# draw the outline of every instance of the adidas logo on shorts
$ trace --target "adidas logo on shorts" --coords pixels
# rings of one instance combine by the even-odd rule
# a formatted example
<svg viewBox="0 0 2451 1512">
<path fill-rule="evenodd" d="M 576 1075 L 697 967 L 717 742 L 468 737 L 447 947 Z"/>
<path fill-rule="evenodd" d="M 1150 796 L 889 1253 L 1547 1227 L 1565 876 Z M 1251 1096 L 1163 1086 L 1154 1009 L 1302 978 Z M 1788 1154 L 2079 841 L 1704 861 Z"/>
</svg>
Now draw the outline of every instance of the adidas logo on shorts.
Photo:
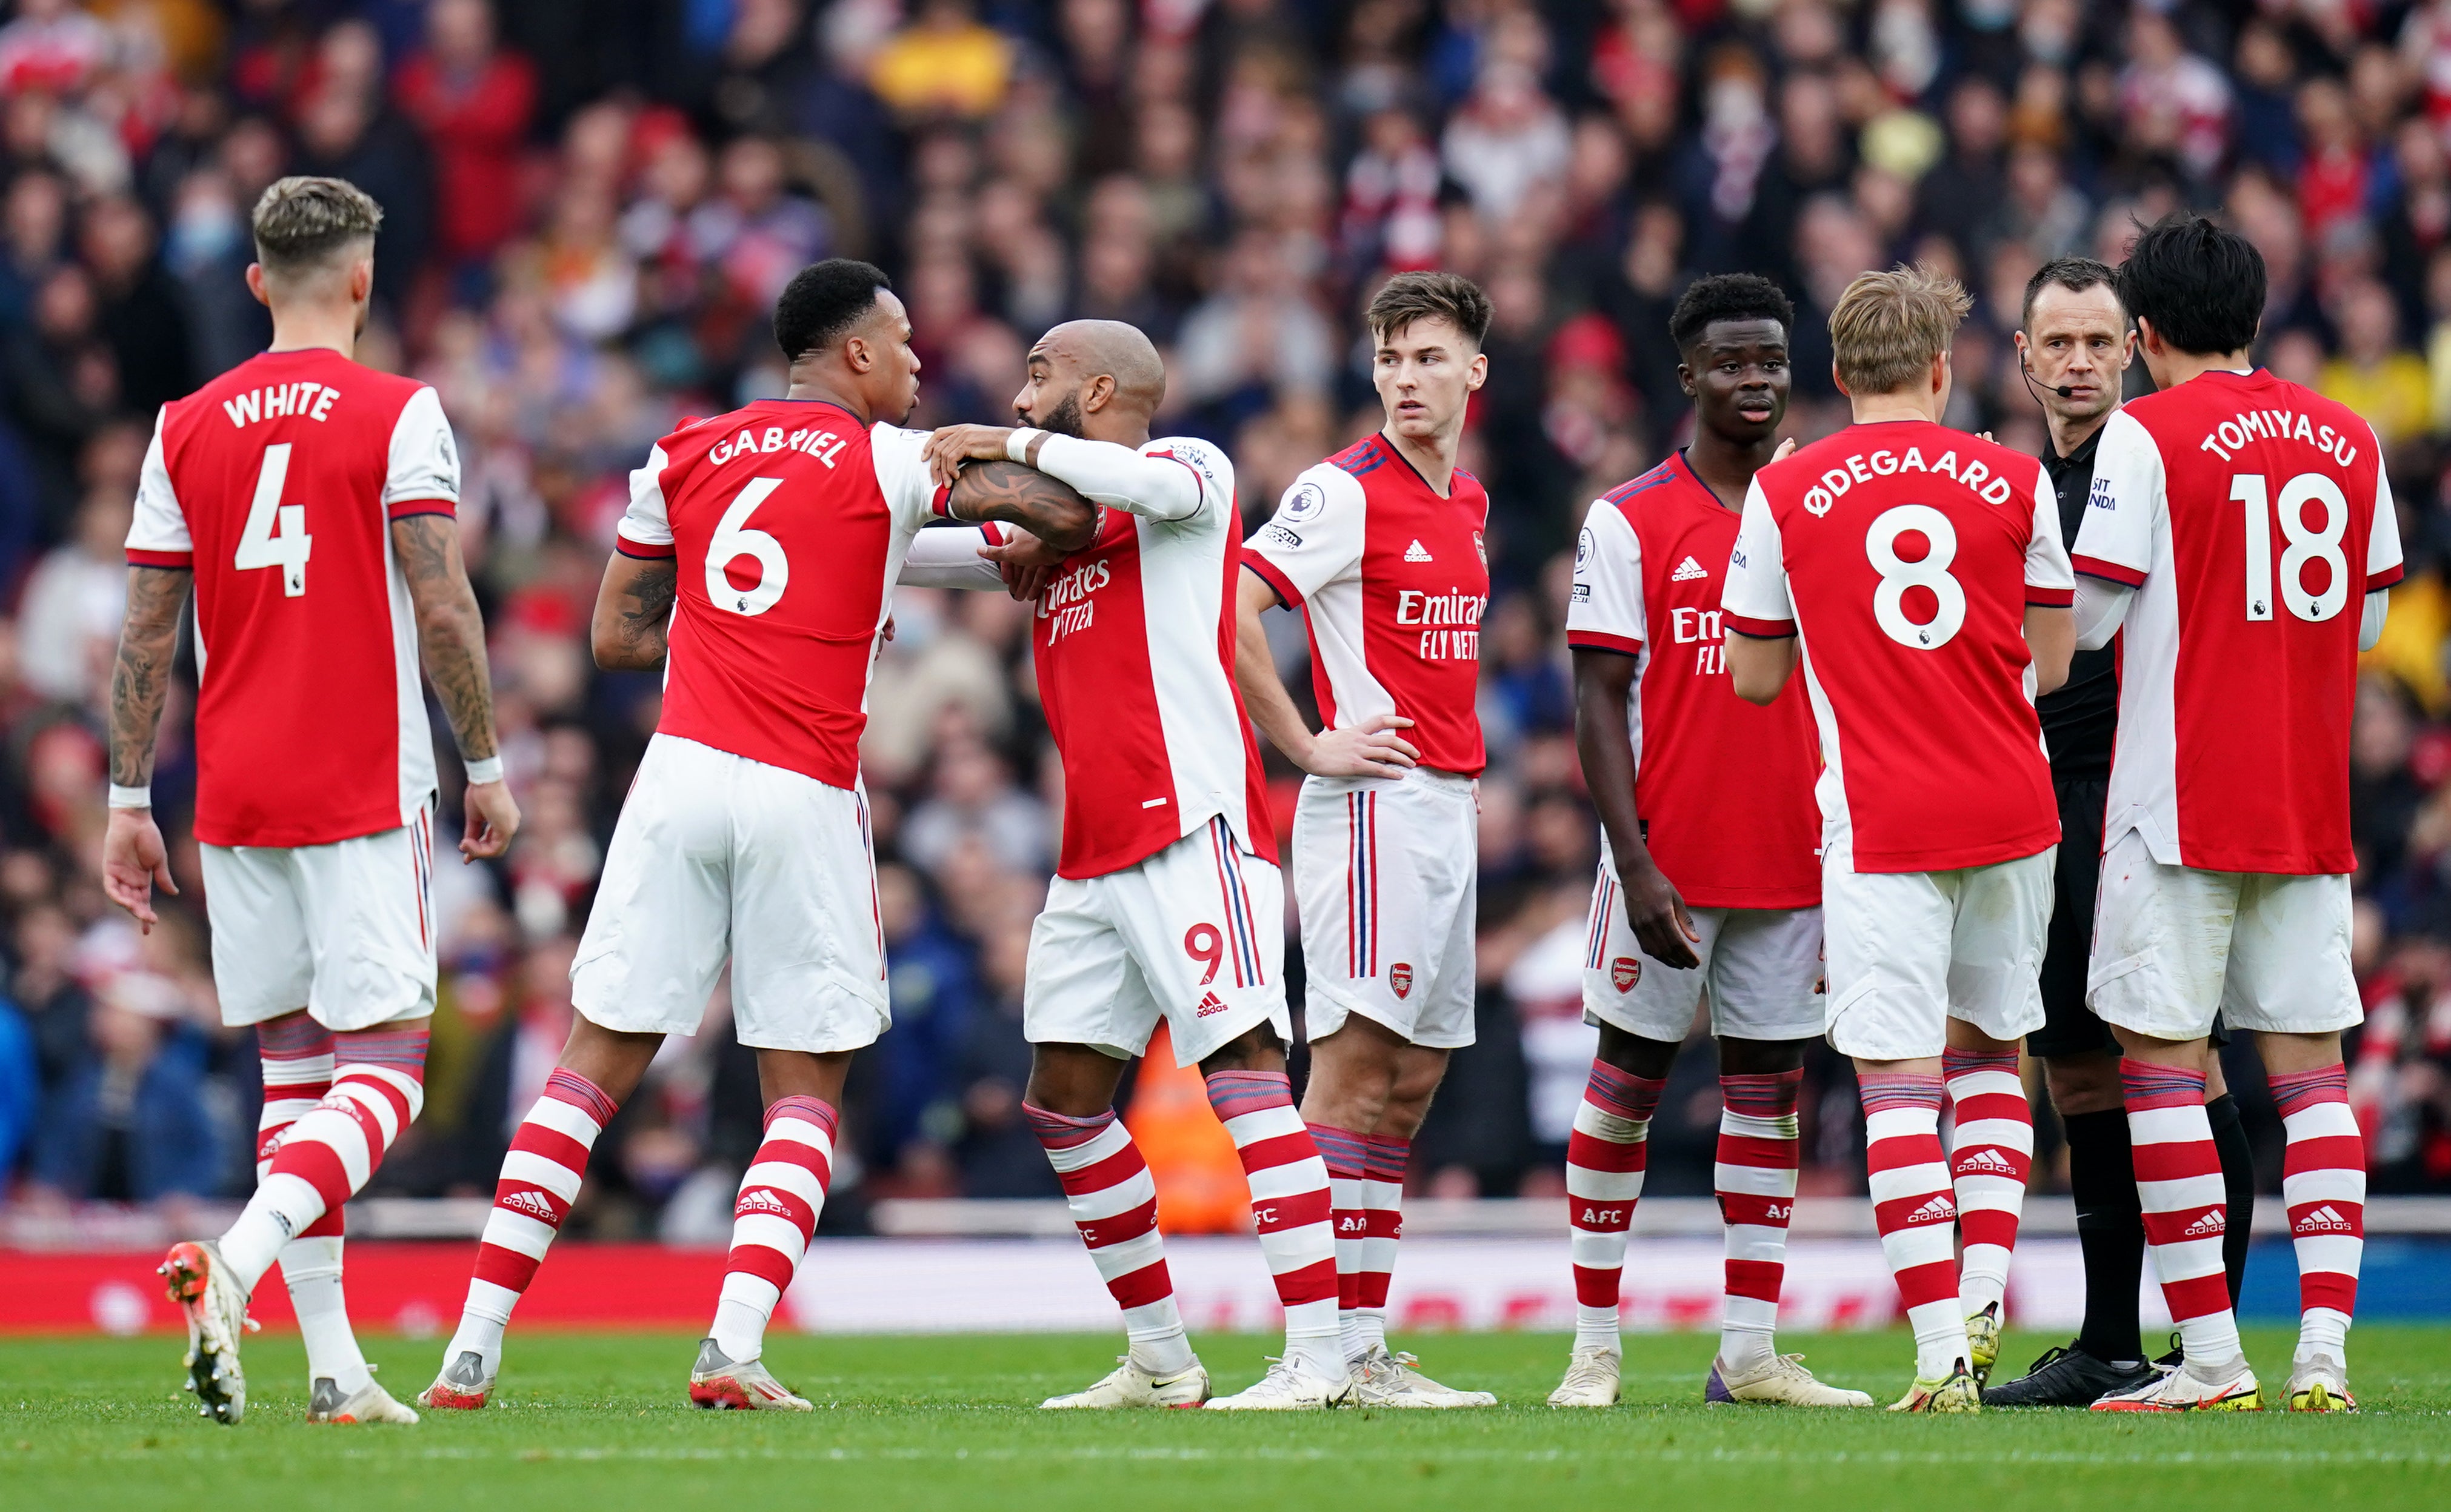
<svg viewBox="0 0 2451 1512">
<path fill-rule="evenodd" d="M 2017 1174 L 2014 1166 L 1997 1149 L 1986 1148 L 1961 1156 L 1957 1163 L 1956 1174 L 1990 1174 L 2013 1177 Z"/>
<path fill-rule="evenodd" d="M 1708 576 L 1706 570 L 1692 556 L 1687 556 L 1672 575 L 1672 581 L 1687 581 L 1704 579 Z"/>
<path fill-rule="evenodd" d="M 1226 1011 L 1228 1005 L 1212 991 L 1204 995 L 1203 999 L 1196 1009 L 1195 1017 L 1204 1017 Z"/>
<path fill-rule="evenodd" d="M 2351 1233 L 2356 1231 L 2355 1226 L 2328 1204 L 2311 1210 L 2296 1221 L 2293 1227 L 2293 1234 L 2328 1233 Z"/>
<path fill-rule="evenodd" d="M 2190 1239 L 2219 1236 L 2226 1232 L 2226 1214 L 2224 1210 L 2216 1209 L 2205 1213 L 2187 1227 L 2183 1232 L 2182 1238 Z"/>
<path fill-rule="evenodd" d="M 1909 1216 L 1905 1221 L 1908 1226 L 1953 1221 L 1957 1215 L 1951 1198 L 1948 1193 L 1938 1193 Z"/>
<path fill-rule="evenodd" d="M 749 1188 L 740 1192 L 735 1208 L 735 1217 L 759 1213 L 787 1218 L 792 1217 L 790 1209 L 777 1194 L 766 1188 Z"/>
<path fill-rule="evenodd" d="M 1433 560 L 1432 554 L 1427 551 L 1418 540 L 1413 540 L 1408 547 L 1403 559 L 1406 562 L 1428 562 Z"/>
<path fill-rule="evenodd" d="M 538 1188 L 522 1188 L 499 1198 L 496 1205 L 558 1227 L 561 1218 L 549 1196 Z"/>
</svg>

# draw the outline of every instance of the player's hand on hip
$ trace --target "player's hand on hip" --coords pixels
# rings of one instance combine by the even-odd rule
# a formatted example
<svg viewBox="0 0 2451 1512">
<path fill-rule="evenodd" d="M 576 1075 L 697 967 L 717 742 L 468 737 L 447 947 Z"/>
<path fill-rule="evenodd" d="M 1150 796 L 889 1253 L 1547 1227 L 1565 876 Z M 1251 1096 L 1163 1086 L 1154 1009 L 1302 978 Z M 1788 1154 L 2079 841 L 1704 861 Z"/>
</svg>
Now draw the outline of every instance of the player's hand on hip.
<svg viewBox="0 0 2451 1512">
<path fill-rule="evenodd" d="M 951 485 L 964 461 L 971 460 L 1004 460 L 1010 427 L 958 423 L 932 431 L 923 450 L 934 482 L 939 486 Z"/>
<path fill-rule="evenodd" d="M 1654 866 L 1639 869 L 1620 868 L 1619 883 L 1628 921 L 1643 952 L 1661 964 L 1674 969 L 1690 970 L 1699 965 L 1699 956 L 1693 948 L 1699 938 L 1686 907 L 1673 884 Z"/>
<path fill-rule="evenodd" d="M 147 934 L 159 920 L 151 900 L 154 886 L 174 896 L 179 893 L 167 866 L 166 843 L 149 809 L 114 809 L 109 812 L 104 846 L 103 882 L 108 900 L 129 913 Z"/>
<path fill-rule="evenodd" d="M 980 548 L 979 556 L 999 565 L 1008 591 L 1015 600 L 1033 601 L 1042 596 L 1066 556 L 1025 529 L 1004 526 L 1005 540 Z"/>
<path fill-rule="evenodd" d="M 1322 732 L 1315 739 L 1303 765 L 1305 771 L 1316 776 L 1398 777 L 1417 763 L 1419 750 L 1394 731 L 1412 726 L 1413 720 L 1391 714 L 1381 714 L 1357 725 Z"/>
<path fill-rule="evenodd" d="M 520 812 L 505 781 L 468 785 L 463 800 L 465 817 L 464 835 L 458 846 L 464 862 L 500 856 L 506 851 L 521 823 Z"/>
</svg>

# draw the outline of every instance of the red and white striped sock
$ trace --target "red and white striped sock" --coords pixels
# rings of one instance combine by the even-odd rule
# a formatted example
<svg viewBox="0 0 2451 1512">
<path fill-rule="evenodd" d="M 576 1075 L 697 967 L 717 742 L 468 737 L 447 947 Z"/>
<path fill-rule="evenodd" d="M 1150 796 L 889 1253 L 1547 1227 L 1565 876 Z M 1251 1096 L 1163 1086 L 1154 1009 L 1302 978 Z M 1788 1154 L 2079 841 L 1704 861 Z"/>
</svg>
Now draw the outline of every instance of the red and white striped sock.
<svg viewBox="0 0 2451 1512">
<path fill-rule="evenodd" d="M 1204 1082 L 1212 1107 L 1236 1146 L 1249 1188 L 1258 1237 L 1286 1316 L 1285 1364 L 1304 1373 L 1334 1379 L 1345 1374 L 1337 1313 L 1338 1283 L 1328 1175 L 1308 1129 L 1295 1109 L 1286 1073 L 1225 1070 L 1207 1074 Z"/>
<path fill-rule="evenodd" d="M 1951 1164 L 1961 1245 L 1959 1295 L 1970 1315 L 2004 1301 L 2031 1162 L 2033 1139 L 2032 1111 L 2017 1071 L 2016 1051 L 1988 1051 L 1947 1050 L 1942 1060 L 1947 1091 L 1954 1109 Z"/>
<path fill-rule="evenodd" d="M 1308 1125 L 1328 1176 L 1331 1198 L 1331 1220 L 1334 1227 L 1341 1345 L 1348 1363 L 1359 1359 L 1368 1351 L 1361 1342 L 1358 1312 L 1363 1252 L 1369 1230 L 1369 1218 L 1363 1194 L 1369 1168 L 1368 1136 L 1313 1121 Z"/>
<path fill-rule="evenodd" d="M 327 1211 L 283 1247 L 277 1260 L 306 1350 L 309 1381 L 329 1377 L 345 1397 L 363 1388 L 372 1378 L 347 1316 L 343 1280 L 344 1208 Z M 328 1093 L 335 1067 L 332 1032 L 302 1010 L 257 1025 L 264 1091 L 255 1170 L 260 1183 L 269 1173 L 272 1155 L 288 1128 Z"/>
<path fill-rule="evenodd" d="M 1949 1168 L 1938 1137 L 1938 1116 L 1945 1093 L 1942 1075 L 1926 1072 L 1863 1073 L 1858 1080 L 1866 1117 L 1869 1185 L 1885 1258 L 1893 1275 L 1916 1344 L 1918 1379 L 1939 1382 L 1966 1364 L 1969 1354 L 1954 1244 L 1955 1208 Z"/>
<path fill-rule="evenodd" d="M 1112 1109 L 1082 1119 L 1024 1104 L 1024 1113 L 1065 1189 L 1069 1212 L 1106 1286 L 1122 1309 L 1132 1358 L 1154 1376 L 1168 1377 L 1189 1368 L 1194 1361 L 1174 1294 L 1158 1227 L 1155 1186 L 1137 1145 Z"/>
<path fill-rule="evenodd" d="M 1618 1312 L 1621 1277 L 1629 1227 L 1643 1186 L 1647 1160 L 1647 1130 L 1665 1084 L 1664 1079 L 1639 1077 L 1599 1061 L 1595 1061 L 1568 1139 L 1566 1178 L 1571 1233 L 1570 1251 L 1578 1301 L 1575 1348 L 1598 1347 L 1621 1354 Z"/>
<path fill-rule="evenodd" d="M 2272 1075 L 2267 1079 L 2285 1130 L 2284 1191 L 2300 1274 L 2302 1316 L 2297 1359 L 2320 1352 L 2345 1362 L 2345 1339 L 2352 1320 L 2363 1252 L 2363 1222 L 2367 1182 L 2363 1139 L 2348 1102 L 2345 1067 L 2338 1064 L 2305 1071 Z"/>
<path fill-rule="evenodd" d="M 617 1102 L 582 1074 L 557 1068 L 514 1135 L 500 1174 L 494 1203 L 484 1227 L 460 1325 L 444 1354 L 446 1364 L 467 1350 L 479 1353 L 489 1375 L 499 1368 L 504 1332 L 514 1307 L 528 1287 L 580 1189 L 593 1146 L 617 1110 Z"/>
<path fill-rule="evenodd" d="M 735 1363 L 757 1360 L 770 1318 L 803 1259 L 827 1196 L 838 1116 L 835 1109 L 815 1096 L 794 1095 L 776 1099 L 765 1111 L 763 1139 L 742 1179 L 737 1197 L 727 1268 L 710 1334 L 719 1350 Z"/>
<path fill-rule="evenodd" d="M 241 1287 L 250 1293 L 284 1246 L 364 1187 L 396 1139 L 422 1110 L 428 1022 L 422 1019 L 407 1028 L 390 1026 L 335 1034 L 335 1075 L 329 1091 L 284 1132 L 266 1172 L 244 1211 L 221 1239 L 222 1260 Z"/>
<path fill-rule="evenodd" d="M 2125 1058 L 2122 1063 L 2123 1087 L 2148 1250 L 2190 1366 L 2207 1380 L 2243 1353 L 2227 1286 L 2223 1243 L 2226 1226 L 2226 1197 L 2220 1161 L 2204 1104 L 2206 1072 Z"/>
<path fill-rule="evenodd" d="M 1411 1141 L 1390 1135 L 1373 1134 L 1366 1137 L 1366 1162 L 1360 1190 L 1365 1226 L 1359 1259 L 1358 1284 L 1352 1325 L 1345 1333 L 1345 1351 L 1349 1359 L 1367 1352 L 1384 1350 L 1388 1297 L 1402 1224 L 1402 1202 Z"/>
<path fill-rule="evenodd" d="M 1715 1166 L 1715 1185 L 1725 1234 L 1725 1282 L 1719 1362 L 1735 1371 L 1764 1363 L 1775 1351 L 1774 1340 L 1784 1272 L 1784 1257 L 1798 1179 L 1799 1134 L 1796 1111 L 1802 1070 L 1720 1075 L 1723 1102 Z"/>
</svg>

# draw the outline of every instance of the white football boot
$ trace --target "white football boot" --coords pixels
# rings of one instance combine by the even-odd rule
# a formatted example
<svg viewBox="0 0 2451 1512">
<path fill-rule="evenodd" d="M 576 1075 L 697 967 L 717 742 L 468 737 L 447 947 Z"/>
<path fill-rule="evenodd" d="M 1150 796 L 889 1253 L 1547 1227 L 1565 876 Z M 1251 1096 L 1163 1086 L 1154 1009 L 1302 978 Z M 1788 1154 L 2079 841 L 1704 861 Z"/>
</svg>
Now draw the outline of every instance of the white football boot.
<svg viewBox="0 0 2451 1512">
<path fill-rule="evenodd" d="M 1605 1407 L 1615 1404 L 1619 1399 L 1621 1354 L 1594 1345 L 1576 1348 L 1571 1355 L 1569 1367 L 1559 1386 L 1546 1400 L 1554 1407 Z"/>
<path fill-rule="evenodd" d="M 1209 1410 L 1317 1410 L 1340 1405 L 1353 1394 L 1353 1384 L 1349 1375 L 1327 1377 L 1298 1370 L 1281 1358 L 1268 1357 L 1269 1369 L 1258 1383 L 1237 1394 L 1207 1400 L 1203 1405 Z"/>
<path fill-rule="evenodd" d="M 2243 1354 L 2226 1365 L 2213 1368 L 2208 1377 L 2196 1374 L 2195 1362 L 2189 1361 L 2133 1390 L 2105 1396 L 2091 1404 L 2090 1411 L 2103 1412 L 2264 1411 L 2259 1382 Z"/>
<path fill-rule="evenodd" d="M 373 1380 L 355 1393 L 343 1397 L 333 1377 L 319 1377 L 312 1384 L 307 1418 L 312 1423 L 416 1424 L 420 1420 L 418 1413 L 399 1402 Z"/>
<path fill-rule="evenodd" d="M 476 1410 L 484 1407 L 496 1384 L 497 1373 L 487 1369 L 482 1356 L 477 1350 L 463 1350 L 445 1365 L 433 1384 L 418 1395 L 417 1403 L 429 1408 L 450 1410 Z"/>
<path fill-rule="evenodd" d="M 2294 1412 L 2358 1412 L 2357 1403 L 2345 1384 L 2345 1365 L 2341 1359 L 2326 1353 L 2315 1353 L 2295 1364 L 2287 1390 L 2287 1410 Z"/>
<path fill-rule="evenodd" d="M 1196 1359 L 1187 1369 L 1163 1378 L 1153 1375 L 1128 1355 L 1118 1358 L 1118 1367 L 1083 1391 L 1049 1398 L 1041 1404 L 1041 1409 L 1197 1408 L 1208 1398 L 1208 1375 Z"/>
<path fill-rule="evenodd" d="M 1758 1365 L 1741 1372 L 1731 1372 L 1716 1357 L 1704 1396 L 1707 1404 L 1778 1404 L 1817 1407 L 1868 1408 L 1874 1404 L 1872 1397 L 1864 1392 L 1835 1387 L 1819 1382 L 1801 1363 L 1801 1354 L 1772 1355 Z"/>
<path fill-rule="evenodd" d="M 245 1417 L 245 1384 L 239 1353 L 242 1334 L 258 1326 L 246 1315 L 247 1299 L 228 1274 L 216 1241 L 174 1244 L 157 1271 L 166 1281 L 168 1297 L 181 1307 L 187 1326 L 188 1347 L 183 1362 L 188 1370 L 185 1388 L 196 1396 L 200 1414 L 228 1426 Z"/>
<path fill-rule="evenodd" d="M 703 1409 L 755 1409 L 813 1412 L 813 1404 L 795 1394 L 775 1378 L 759 1361 L 734 1362 L 724 1355 L 711 1336 L 703 1341 L 689 1382 L 688 1396 L 693 1404 Z"/>
<path fill-rule="evenodd" d="M 1361 1361 L 1349 1363 L 1353 1386 L 1351 1404 L 1358 1406 L 1403 1408 L 1456 1408 L 1496 1405 L 1494 1393 L 1460 1390 L 1444 1386 L 1416 1369 L 1417 1358 L 1409 1353 L 1391 1353 L 1382 1345 L 1374 1346 Z"/>
</svg>

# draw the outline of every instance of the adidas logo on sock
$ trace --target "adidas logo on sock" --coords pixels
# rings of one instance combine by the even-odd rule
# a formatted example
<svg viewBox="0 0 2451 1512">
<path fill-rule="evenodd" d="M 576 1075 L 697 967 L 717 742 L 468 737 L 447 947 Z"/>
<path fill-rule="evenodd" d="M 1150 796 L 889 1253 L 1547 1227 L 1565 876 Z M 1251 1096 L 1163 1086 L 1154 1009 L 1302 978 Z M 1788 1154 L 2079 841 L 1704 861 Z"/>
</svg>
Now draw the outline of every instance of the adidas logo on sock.
<svg viewBox="0 0 2451 1512">
<path fill-rule="evenodd" d="M 1433 560 L 1432 554 L 1425 549 L 1418 540 L 1413 540 L 1402 559 L 1408 562 L 1427 562 Z"/>
<path fill-rule="evenodd" d="M 2330 1232 L 2335 1233 L 2347 1233 L 2355 1231 L 2355 1226 L 2328 1204 L 2309 1211 L 2293 1225 L 2293 1233 L 2304 1234 Z"/>
<path fill-rule="evenodd" d="M 793 1217 L 790 1209 L 777 1194 L 767 1188 L 748 1188 L 739 1194 L 735 1207 L 735 1218 L 759 1213 L 787 1218 Z"/>
<path fill-rule="evenodd" d="M 1672 575 L 1672 581 L 1686 581 L 1703 579 L 1708 576 L 1706 570 L 1692 556 L 1687 556 Z"/>
<path fill-rule="evenodd" d="M 1213 992 L 1206 992 L 1196 1010 L 1195 1017 L 1204 1017 L 1227 1011 L 1228 1005 Z"/>
<path fill-rule="evenodd" d="M 2188 1239 L 2220 1236 L 2226 1232 L 2226 1212 L 2220 1208 L 2206 1212 L 2185 1229 L 2181 1237 Z"/>
<path fill-rule="evenodd" d="M 1996 1149 L 1987 1148 L 1961 1156 L 1957 1162 L 1956 1174 L 1990 1174 L 2014 1177 L 2017 1173 L 2014 1165 Z"/>
<path fill-rule="evenodd" d="M 1951 1199 L 1948 1193 L 1938 1193 L 1904 1220 L 1909 1226 L 1953 1221 L 1957 1214 Z"/>
<path fill-rule="evenodd" d="M 548 1194 L 533 1188 L 521 1188 L 497 1199 L 496 1206 L 531 1217 L 550 1226 L 558 1227 L 561 1217 Z"/>
</svg>

